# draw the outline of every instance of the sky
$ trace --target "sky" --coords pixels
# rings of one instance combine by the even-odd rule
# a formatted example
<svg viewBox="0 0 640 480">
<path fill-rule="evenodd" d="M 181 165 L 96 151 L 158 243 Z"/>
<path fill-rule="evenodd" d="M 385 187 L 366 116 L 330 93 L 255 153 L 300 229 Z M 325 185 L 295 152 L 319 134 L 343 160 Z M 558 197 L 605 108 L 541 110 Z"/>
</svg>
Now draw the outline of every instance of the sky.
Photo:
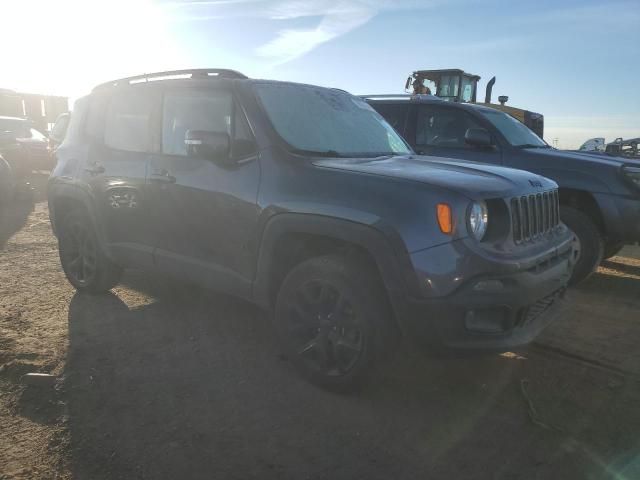
<svg viewBox="0 0 640 480">
<path fill-rule="evenodd" d="M 233 68 L 251 77 L 294 81 L 346 89 L 355 94 L 402 93 L 407 75 L 418 69 L 457 68 L 482 76 L 478 93 L 484 92 L 486 82 L 495 75 L 494 97 L 507 94 L 511 105 L 545 114 L 545 139 L 563 148 L 575 148 L 590 137 L 602 136 L 608 139 L 640 136 L 640 0 L 581 1 L 569 0 L 505 1 L 487 0 L 131 0 L 2 0 L 0 7 L 0 45 L 4 45 L 0 73 L 0 88 L 64 95 L 75 98 L 89 92 L 94 85 L 111 79 L 148 72 L 197 67 Z"/>
</svg>

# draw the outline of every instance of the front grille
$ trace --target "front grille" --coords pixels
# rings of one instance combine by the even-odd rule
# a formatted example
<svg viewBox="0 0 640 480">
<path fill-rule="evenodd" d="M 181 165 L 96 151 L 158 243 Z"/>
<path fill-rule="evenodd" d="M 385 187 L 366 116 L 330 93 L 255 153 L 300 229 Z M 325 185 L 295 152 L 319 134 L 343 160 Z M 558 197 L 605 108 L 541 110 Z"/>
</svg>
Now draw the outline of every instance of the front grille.
<svg viewBox="0 0 640 480">
<path fill-rule="evenodd" d="M 559 203 L 559 198 L 557 189 L 551 191 L 517 197 L 511 199 L 511 214 L 512 220 L 513 236 L 515 243 L 519 243 L 533 240 L 547 233 L 557 226 L 560 222 Z"/>
</svg>

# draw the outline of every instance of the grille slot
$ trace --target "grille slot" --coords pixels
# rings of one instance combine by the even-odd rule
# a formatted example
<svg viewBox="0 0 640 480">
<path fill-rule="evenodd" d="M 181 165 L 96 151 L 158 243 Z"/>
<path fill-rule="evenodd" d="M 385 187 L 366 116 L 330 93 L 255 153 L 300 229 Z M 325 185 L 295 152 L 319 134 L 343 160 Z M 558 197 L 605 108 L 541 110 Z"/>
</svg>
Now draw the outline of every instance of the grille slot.
<svg viewBox="0 0 640 480">
<path fill-rule="evenodd" d="M 510 203 L 514 243 L 519 243 L 536 239 L 554 229 L 559 223 L 559 198 L 557 190 L 554 190 L 545 192 L 512 198 Z"/>
</svg>

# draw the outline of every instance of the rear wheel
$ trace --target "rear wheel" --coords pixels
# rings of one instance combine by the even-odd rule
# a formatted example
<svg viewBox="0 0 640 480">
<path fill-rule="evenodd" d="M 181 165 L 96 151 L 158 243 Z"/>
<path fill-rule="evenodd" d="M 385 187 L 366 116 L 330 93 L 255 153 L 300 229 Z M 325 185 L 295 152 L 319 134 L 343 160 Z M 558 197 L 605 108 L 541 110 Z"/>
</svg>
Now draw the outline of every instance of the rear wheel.
<svg viewBox="0 0 640 480">
<path fill-rule="evenodd" d="M 302 375 L 314 383 L 330 390 L 343 391 L 359 385 L 366 378 L 380 350 L 380 343 L 385 338 L 384 331 L 387 326 L 389 313 L 385 294 L 377 278 L 377 272 L 364 262 L 358 262 L 341 255 L 328 255 L 307 260 L 295 267 L 286 277 L 279 291 L 276 304 L 275 321 L 278 334 L 289 359 Z"/>
<path fill-rule="evenodd" d="M 604 249 L 604 242 L 601 234 L 598 228 L 591 218 L 583 212 L 572 207 L 566 206 L 561 206 L 561 219 L 575 234 L 578 240 L 579 247 L 573 273 L 570 282 L 571 285 L 575 285 L 589 277 L 597 268 L 603 259 Z"/>
<path fill-rule="evenodd" d="M 63 219 L 59 235 L 59 253 L 62 267 L 69 282 L 79 291 L 94 293 L 105 292 L 117 284 L 123 270 L 111 261 L 104 253 L 100 247 L 92 222 L 86 213 L 81 210 L 73 210 Z"/>
</svg>

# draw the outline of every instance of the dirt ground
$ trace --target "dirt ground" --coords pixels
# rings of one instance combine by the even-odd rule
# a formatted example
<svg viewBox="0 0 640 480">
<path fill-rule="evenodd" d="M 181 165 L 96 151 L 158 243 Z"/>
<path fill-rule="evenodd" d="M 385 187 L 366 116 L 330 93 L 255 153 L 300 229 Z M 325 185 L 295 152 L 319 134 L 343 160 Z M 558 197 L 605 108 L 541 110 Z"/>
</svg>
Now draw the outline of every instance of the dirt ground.
<svg viewBox="0 0 640 480">
<path fill-rule="evenodd" d="M 431 359 L 412 353 L 401 354 L 375 376 L 375 381 L 361 393 L 345 396 L 327 393 L 302 381 L 278 352 L 266 315 L 252 306 L 230 298 L 131 272 L 109 296 L 76 295 L 62 274 L 42 192 L 42 178 L 32 201 L 24 199 L 0 214 L 0 479 L 355 479 L 424 478 L 487 479 L 640 479 L 640 247 L 626 248 L 570 296 L 571 309 L 567 317 L 550 326 L 532 347 L 510 354 L 458 359 Z M 20 378 L 29 371 L 58 375 L 55 385 L 24 385 Z"/>
</svg>

